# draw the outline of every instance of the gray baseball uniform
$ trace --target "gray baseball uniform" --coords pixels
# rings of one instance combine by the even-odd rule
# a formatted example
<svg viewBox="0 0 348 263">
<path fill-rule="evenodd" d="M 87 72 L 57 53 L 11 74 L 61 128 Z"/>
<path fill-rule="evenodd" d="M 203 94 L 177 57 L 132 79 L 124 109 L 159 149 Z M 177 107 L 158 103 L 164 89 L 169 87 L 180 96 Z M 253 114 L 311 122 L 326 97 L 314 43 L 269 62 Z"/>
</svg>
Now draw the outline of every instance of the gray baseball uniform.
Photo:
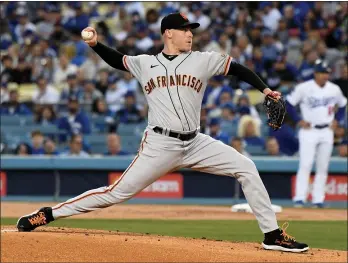
<svg viewBox="0 0 348 263">
<path fill-rule="evenodd" d="M 226 75 L 229 69 L 232 57 L 215 52 L 188 52 L 179 55 L 171 61 L 164 57 L 162 53 L 156 56 L 144 55 L 123 57 L 123 64 L 140 83 L 146 96 L 149 107 L 148 122 L 137 156 L 120 178 L 112 185 L 88 191 L 74 198 L 53 207 L 53 217 L 57 219 L 91 211 L 126 201 L 165 174 L 183 167 L 218 175 L 233 176 L 241 183 L 243 191 L 258 221 L 261 230 L 265 233 L 278 228 L 276 217 L 272 209 L 269 197 L 254 163 L 231 147 L 206 135 L 199 132 L 201 105 L 204 93 L 208 80 L 215 75 Z M 194 134 L 191 140 L 181 140 L 181 136 Z M 173 132 L 178 133 L 178 138 L 169 137 Z"/>
</svg>

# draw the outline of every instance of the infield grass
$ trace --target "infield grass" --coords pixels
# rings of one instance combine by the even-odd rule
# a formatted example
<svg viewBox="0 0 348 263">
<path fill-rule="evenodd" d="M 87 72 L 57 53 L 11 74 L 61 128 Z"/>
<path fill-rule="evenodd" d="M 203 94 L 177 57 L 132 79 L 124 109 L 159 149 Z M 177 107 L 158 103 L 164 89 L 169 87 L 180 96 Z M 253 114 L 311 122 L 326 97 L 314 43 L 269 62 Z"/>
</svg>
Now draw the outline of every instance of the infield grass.
<svg viewBox="0 0 348 263">
<path fill-rule="evenodd" d="M 126 219 L 122 220 L 94 219 L 62 219 L 52 223 L 49 226 L 106 230 L 126 232 L 155 234 L 169 236 L 175 236 L 234 241 L 262 242 L 263 236 L 256 221 L 252 220 L 160 220 Z M 322 248 L 342 250 L 347 250 L 347 221 L 289 221 L 290 225 L 287 232 L 301 242 L 307 243 L 311 248 Z M 1 225 L 15 225 L 18 218 L 1 218 Z M 284 223 L 280 221 L 280 226 Z"/>
</svg>

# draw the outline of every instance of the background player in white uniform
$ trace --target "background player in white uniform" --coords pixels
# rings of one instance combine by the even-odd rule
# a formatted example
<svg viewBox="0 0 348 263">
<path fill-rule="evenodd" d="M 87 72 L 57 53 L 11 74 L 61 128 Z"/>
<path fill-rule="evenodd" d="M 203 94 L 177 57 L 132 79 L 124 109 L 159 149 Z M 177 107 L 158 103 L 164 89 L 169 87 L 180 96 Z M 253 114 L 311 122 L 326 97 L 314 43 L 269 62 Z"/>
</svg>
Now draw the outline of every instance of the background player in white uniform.
<svg viewBox="0 0 348 263">
<path fill-rule="evenodd" d="M 325 187 L 328 175 L 328 169 L 333 147 L 334 137 L 334 129 L 336 125 L 344 119 L 345 112 L 345 108 L 347 101 L 339 87 L 328 80 L 331 71 L 326 62 L 318 60 L 315 65 L 315 73 L 314 79 L 304 82 L 296 86 L 293 92 L 287 96 L 287 109 L 288 113 L 294 120 L 298 122 L 300 127 L 299 134 L 299 141 L 300 145 L 299 152 L 300 160 L 299 167 L 296 178 L 296 191 L 294 199 L 295 206 L 299 207 L 303 206 L 307 199 L 308 188 L 309 184 L 309 178 L 314 160 L 316 157 L 316 172 L 312 192 L 312 204 L 316 207 L 323 207 L 325 196 Z M 299 104 L 302 118 L 298 117 L 295 106 Z M 335 115 L 335 106 L 338 106 L 338 110 Z"/>
<path fill-rule="evenodd" d="M 121 70 L 128 71 L 135 76 L 143 88 L 149 106 L 148 123 L 137 156 L 119 179 L 112 185 L 91 190 L 56 206 L 42 208 L 33 214 L 21 217 L 17 224 L 18 231 L 30 231 L 53 220 L 92 211 L 126 201 L 166 173 L 185 167 L 209 173 L 235 177 L 241 184 L 245 195 L 254 213 L 265 238 L 262 244 L 265 249 L 299 252 L 308 250 L 308 245 L 297 242 L 278 227 L 276 216 L 272 209 L 270 199 L 256 168 L 255 164 L 248 158 L 239 153 L 231 147 L 206 135 L 199 132 L 201 105 L 205 89 L 208 81 L 212 76 L 232 74 L 249 83 L 264 93 L 279 99 L 281 94 L 272 91 L 262 82 L 254 72 L 235 62 L 231 57 L 214 52 L 191 52 L 193 34 L 190 30 L 199 27 L 199 23 L 190 23 L 186 17 L 179 13 L 167 15 L 161 22 L 161 31 L 165 45 L 163 51 L 155 56 L 146 55 L 132 56 L 124 55 L 97 42 L 97 34 L 93 28 L 86 29 L 94 32 L 94 39 L 86 41 L 109 65 Z"/>
</svg>

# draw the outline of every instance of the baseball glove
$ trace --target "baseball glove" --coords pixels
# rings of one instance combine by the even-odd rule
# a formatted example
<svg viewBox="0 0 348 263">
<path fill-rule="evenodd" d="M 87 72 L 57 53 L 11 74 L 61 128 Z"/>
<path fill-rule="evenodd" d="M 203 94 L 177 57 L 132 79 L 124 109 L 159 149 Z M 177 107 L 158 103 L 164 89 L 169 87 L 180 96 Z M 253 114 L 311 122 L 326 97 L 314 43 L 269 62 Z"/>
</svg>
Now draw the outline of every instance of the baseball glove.
<svg viewBox="0 0 348 263">
<path fill-rule="evenodd" d="M 281 128 L 286 112 L 285 102 L 278 92 L 272 92 L 266 96 L 263 104 L 265 108 L 266 112 L 268 116 L 268 125 L 271 126 L 274 131 L 275 131 Z"/>
</svg>

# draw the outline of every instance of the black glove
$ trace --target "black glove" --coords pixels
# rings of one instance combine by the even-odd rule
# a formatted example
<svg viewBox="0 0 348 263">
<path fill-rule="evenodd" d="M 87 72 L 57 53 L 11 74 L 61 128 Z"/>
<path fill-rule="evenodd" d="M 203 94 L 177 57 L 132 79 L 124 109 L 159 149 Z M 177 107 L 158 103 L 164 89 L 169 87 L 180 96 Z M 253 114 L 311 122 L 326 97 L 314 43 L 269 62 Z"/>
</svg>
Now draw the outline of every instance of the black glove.
<svg viewBox="0 0 348 263">
<path fill-rule="evenodd" d="M 274 131 L 279 130 L 277 129 L 281 128 L 286 112 L 286 110 L 285 103 L 279 92 L 270 92 L 265 98 L 265 100 L 263 104 L 265 108 L 266 112 L 268 116 L 268 125 L 272 127 Z"/>
</svg>

